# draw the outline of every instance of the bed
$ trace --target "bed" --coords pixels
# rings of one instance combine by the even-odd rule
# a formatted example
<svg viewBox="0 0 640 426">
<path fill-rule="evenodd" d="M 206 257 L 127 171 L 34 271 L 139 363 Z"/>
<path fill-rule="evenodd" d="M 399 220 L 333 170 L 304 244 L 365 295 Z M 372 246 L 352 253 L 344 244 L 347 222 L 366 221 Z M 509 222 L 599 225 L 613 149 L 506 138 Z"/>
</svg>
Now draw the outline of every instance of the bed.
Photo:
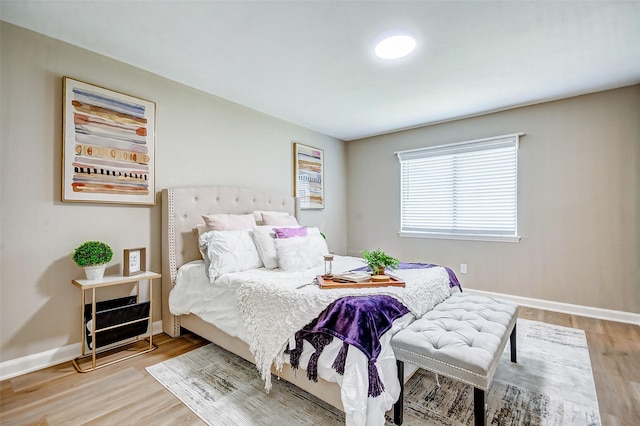
<svg viewBox="0 0 640 426">
<path fill-rule="evenodd" d="M 448 297 L 450 293 L 449 276 L 439 268 L 432 268 L 423 272 L 412 270 L 403 271 L 408 287 L 414 278 L 420 276 L 420 283 L 428 279 L 435 289 L 427 295 L 422 287 L 414 293 L 397 288 L 386 290 L 365 289 L 356 294 L 349 290 L 320 290 L 312 284 L 311 278 L 321 272 L 322 266 L 299 273 L 290 279 L 276 270 L 268 271 L 264 268 L 222 275 L 215 282 L 216 293 L 209 297 L 226 307 L 222 312 L 209 315 L 206 308 L 203 313 L 190 307 L 202 303 L 198 296 L 212 291 L 210 283 L 203 276 L 208 267 L 203 259 L 198 242 L 198 227 L 203 225 L 203 214 L 244 215 L 255 212 L 279 212 L 296 217 L 300 215 L 295 198 L 273 191 L 261 189 L 225 186 L 202 186 L 163 189 L 162 194 L 162 309 L 163 332 L 173 337 L 179 336 L 182 329 L 188 330 L 256 364 L 267 383 L 271 378 L 271 373 L 292 383 L 344 412 L 347 425 L 373 425 L 384 424 L 384 411 L 390 409 L 399 394 L 399 384 L 396 378 L 395 361 L 389 342 L 392 334 L 408 325 L 416 316 Z M 314 347 L 305 341 L 303 346 L 290 335 L 286 353 L 282 356 L 285 363 L 274 362 L 275 366 L 265 373 L 265 366 L 272 367 L 272 354 L 264 341 L 261 346 L 256 341 L 257 337 L 268 335 L 265 305 L 285 311 L 290 295 L 307 300 L 307 292 L 310 302 L 332 306 L 345 296 L 385 293 L 412 307 L 410 312 L 398 312 L 388 330 L 380 339 L 381 348 L 375 364 L 385 387 L 378 397 L 368 397 L 360 382 L 367 379 L 366 358 L 363 353 L 355 349 L 341 355 L 341 347 L 346 346 L 337 337 L 327 343 L 316 363 L 314 381 L 308 379 Z M 354 269 L 364 265 L 361 259 L 337 256 L 335 272 Z M 305 324 L 304 310 L 292 311 L 282 323 Z M 329 360 L 346 357 L 347 372 L 336 373 Z M 278 276 L 279 294 L 271 295 L 268 278 Z M 302 369 L 308 366 L 306 375 L 291 368 L 294 353 L 303 347 L 305 351 L 297 353 L 295 362 Z M 291 331 L 279 323 L 274 335 L 286 335 Z M 191 288 L 192 296 L 177 296 L 178 289 Z M 236 310 L 241 310 L 242 324 L 229 316 Z M 183 307 L 177 301 L 190 297 L 194 300 Z M 238 301 L 228 300 L 229 295 L 237 295 Z M 303 285 L 294 285 L 295 280 Z"/>
</svg>

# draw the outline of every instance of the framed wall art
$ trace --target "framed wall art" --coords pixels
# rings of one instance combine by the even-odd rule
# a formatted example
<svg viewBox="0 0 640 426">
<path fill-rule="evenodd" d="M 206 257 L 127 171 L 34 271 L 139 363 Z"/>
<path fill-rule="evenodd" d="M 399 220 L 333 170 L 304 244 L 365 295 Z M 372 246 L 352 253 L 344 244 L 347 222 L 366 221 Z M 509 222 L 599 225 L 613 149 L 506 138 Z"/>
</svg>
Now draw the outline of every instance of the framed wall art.
<svg viewBox="0 0 640 426">
<path fill-rule="evenodd" d="M 155 205 L 155 103 L 69 78 L 64 76 L 62 185 L 62 201 Z"/>
<path fill-rule="evenodd" d="M 320 209 L 324 208 L 324 157 L 323 150 L 298 143 L 294 143 L 294 196 L 298 198 L 300 209 Z"/>
</svg>

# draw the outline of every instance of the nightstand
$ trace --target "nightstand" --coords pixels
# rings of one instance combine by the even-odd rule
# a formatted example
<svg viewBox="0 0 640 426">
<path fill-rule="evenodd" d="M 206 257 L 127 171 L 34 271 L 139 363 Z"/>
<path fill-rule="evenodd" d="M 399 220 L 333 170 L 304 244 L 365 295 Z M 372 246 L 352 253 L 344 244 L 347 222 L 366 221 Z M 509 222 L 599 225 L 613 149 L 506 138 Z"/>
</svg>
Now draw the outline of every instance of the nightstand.
<svg viewBox="0 0 640 426">
<path fill-rule="evenodd" d="M 80 279 L 72 280 L 72 284 L 81 289 L 82 323 L 82 343 L 81 356 L 76 358 L 72 361 L 75 368 L 80 372 L 89 372 L 154 350 L 158 347 L 153 344 L 153 325 L 152 321 L 153 313 L 153 279 L 161 279 L 161 274 L 149 271 L 132 276 L 114 275 L 106 276 L 101 279 L 95 280 Z M 97 352 L 98 338 L 109 334 L 117 337 L 119 331 L 135 330 L 137 326 L 143 325 L 147 322 L 148 339 L 149 345 L 133 353 L 99 364 L 97 360 L 97 354 L 104 351 Z M 135 283 L 136 289 L 136 295 L 130 297 L 134 304 L 127 302 L 123 305 L 114 307 L 107 302 L 96 302 L 96 288 L 119 285 L 127 283 Z M 139 334 L 144 334 L 144 331 L 135 336 L 124 337 L 125 343 L 121 344 L 105 344 L 104 352 L 126 346 L 139 341 Z M 140 281 L 148 281 L 149 291 L 149 302 L 140 302 Z M 89 311 L 89 305 L 85 305 L 85 295 L 87 290 L 91 291 L 91 302 Z M 91 367 L 84 368 L 80 365 L 82 361 L 91 358 Z M 85 345 L 89 341 L 91 345 L 91 354 L 85 354 Z M 126 318 L 128 310 L 135 310 L 133 318 Z M 89 317 L 91 322 L 91 330 L 89 333 L 87 325 Z M 107 307 L 100 313 L 99 308 L 101 304 Z M 107 324 L 97 329 L 97 323 Z M 118 318 L 124 318 L 121 322 L 117 322 Z M 112 323 L 115 317 L 117 323 Z M 148 312 L 145 308 L 148 303 Z M 135 341 L 130 340 L 135 337 Z"/>
</svg>

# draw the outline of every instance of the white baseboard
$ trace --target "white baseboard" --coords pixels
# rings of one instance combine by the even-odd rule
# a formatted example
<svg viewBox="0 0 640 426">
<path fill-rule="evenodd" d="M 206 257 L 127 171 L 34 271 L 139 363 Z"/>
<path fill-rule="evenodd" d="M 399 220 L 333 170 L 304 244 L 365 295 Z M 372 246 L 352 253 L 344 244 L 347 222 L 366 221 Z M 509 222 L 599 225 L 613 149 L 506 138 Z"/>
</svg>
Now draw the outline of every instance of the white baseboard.
<svg viewBox="0 0 640 426">
<path fill-rule="evenodd" d="M 640 314 L 628 312 L 597 308 L 571 304 L 517 296 L 472 289 L 465 287 L 463 291 L 503 299 L 514 302 L 522 306 L 526 306 L 550 311 L 563 313 L 624 323 L 628 323 L 636 325 L 640 325 Z"/>
<path fill-rule="evenodd" d="M 81 352 L 81 343 L 76 343 L 53 349 L 0 363 L 0 380 L 4 380 L 34 371 L 69 361 L 79 356 Z M 162 333 L 162 321 L 157 321 L 153 323 L 153 336 Z M 148 333 L 142 336 L 148 336 Z"/>
</svg>

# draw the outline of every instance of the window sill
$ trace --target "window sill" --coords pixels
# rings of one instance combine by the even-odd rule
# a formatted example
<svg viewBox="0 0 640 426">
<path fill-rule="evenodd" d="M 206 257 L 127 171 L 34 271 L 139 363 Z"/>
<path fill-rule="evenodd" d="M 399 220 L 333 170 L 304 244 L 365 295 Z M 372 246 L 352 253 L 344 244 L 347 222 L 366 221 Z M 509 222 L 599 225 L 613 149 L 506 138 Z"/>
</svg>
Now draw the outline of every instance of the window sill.
<svg viewBox="0 0 640 426">
<path fill-rule="evenodd" d="M 503 242 L 516 243 L 520 241 L 521 237 L 517 236 L 484 235 L 474 234 L 454 234 L 418 232 L 405 231 L 401 231 L 397 233 L 400 237 L 415 238 L 441 239 L 454 240 L 482 241 L 495 242 Z"/>
</svg>

